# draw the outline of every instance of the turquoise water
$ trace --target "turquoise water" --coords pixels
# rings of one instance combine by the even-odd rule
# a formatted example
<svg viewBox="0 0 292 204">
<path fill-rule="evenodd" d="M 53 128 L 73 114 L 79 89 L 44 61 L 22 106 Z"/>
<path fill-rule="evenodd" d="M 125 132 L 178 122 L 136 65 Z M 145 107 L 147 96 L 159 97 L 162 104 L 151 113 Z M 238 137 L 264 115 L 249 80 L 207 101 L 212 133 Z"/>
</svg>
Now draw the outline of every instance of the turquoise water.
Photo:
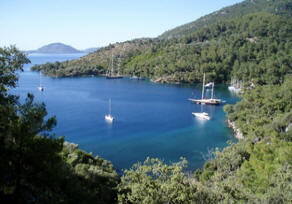
<svg viewBox="0 0 292 204">
<path fill-rule="evenodd" d="M 25 66 L 25 71 L 20 74 L 19 86 L 14 92 L 24 98 L 27 92 L 34 93 L 36 101 L 45 102 L 50 116 L 57 115 L 57 126 L 54 131 L 58 137 L 64 135 L 67 141 L 78 143 L 80 148 L 111 161 L 118 170 L 128 168 L 138 161 L 144 161 L 147 156 L 160 158 L 167 162 L 176 162 L 182 156 L 188 160 L 190 169 L 202 167 L 205 156 L 209 150 L 213 150 L 217 147 L 221 148 L 225 147 L 228 140 L 234 140 L 225 123 L 225 115 L 223 111 L 223 105 L 217 106 L 199 105 L 190 103 L 187 99 L 192 96 L 200 97 L 201 91 L 200 85 L 169 85 L 157 84 L 147 81 L 133 80 L 126 78 L 122 79 L 108 80 L 103 77 L 51 78 L 42 76 L 42 81 L 45 88 L 44 92 L 39 92 L 37 88 L 39 84 L 39 73 L 28 70 L 33 64 L 74 59 L 82 55 L 30 55 L 31 64 Z M 232 105 L 240 99 L 230 93 L 225 85 L 218 85 L 215 90 L 216 97 L 224 100 Z M 108 101 L 110 97 L 112 101 L 112 114 L 116 120 L 111 124 L 105 123 L 104 116 L 108 111 Z M 213 118 L 209 121 L 202 121 L 193 117 L 191 112 L 198 112 L 202 110 L 208 113 Z"/>
</svg>

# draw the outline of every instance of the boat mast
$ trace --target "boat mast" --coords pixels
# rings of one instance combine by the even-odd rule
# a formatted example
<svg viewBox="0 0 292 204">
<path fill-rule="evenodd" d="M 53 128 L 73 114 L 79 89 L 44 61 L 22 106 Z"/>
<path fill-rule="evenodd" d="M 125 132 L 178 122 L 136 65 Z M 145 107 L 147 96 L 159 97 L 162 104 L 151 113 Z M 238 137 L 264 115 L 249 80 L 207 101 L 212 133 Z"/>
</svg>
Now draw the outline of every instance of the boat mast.
<svg viewBox="0 0 292 204">
<path fill-rule="evenodd" d="M 111 71 L 110 76 L 112 76 L 114 71 L 113 68 L 113 52 L 112 54 L 112 58 L 111 67 Z"/>
<path fill-rule="evenodd" d="M 212 82 L 212 90 L 211 99 L 213 99 L 214 95 L 214 82 Z"/>
<path fill-rule="evenodd" d="M 204 74 L 203 80 L 202 93 L 202 99 L 204 99 L 204 95 L 205 81 L 205 72 Z"/>
<path fill-rule="evenodd" d="M 40 73 L 40 87 L 42 87 L 41 78 L 41 70 Z"/>
<path fill-rule="evenodd" d="M 111 99 L 109 99 L 109 113 L 111 116 Z"/>
<path fill-rule="evenodd" d="M 119 56 L 118 67 L 118 75 L 120 75 L 120 61 L 121 61 Z"/>
<path fill-rule="evenodd" d="M 113 76 L 114 74 L 114 55 L 112 51 L 112 61 L 111 65 L 112 65 L 111 69 L 110 74 L 109 76 Z"/>
</svg>

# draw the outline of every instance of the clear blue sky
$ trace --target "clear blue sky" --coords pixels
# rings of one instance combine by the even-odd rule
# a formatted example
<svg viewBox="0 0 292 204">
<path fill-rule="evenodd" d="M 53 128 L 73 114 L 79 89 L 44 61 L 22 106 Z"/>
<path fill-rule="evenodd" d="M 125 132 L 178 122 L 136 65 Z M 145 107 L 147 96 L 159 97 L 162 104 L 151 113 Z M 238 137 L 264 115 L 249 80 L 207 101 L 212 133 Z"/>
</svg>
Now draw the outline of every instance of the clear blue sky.
<svg viewBox="0 0 292 204">
<path fill-rule="evenodd" d="M 222 8 L 243 1 L 241 0 L 0 0 L 0 47 L 14 44 L 22 50 L 36 49 L 44 45 L 55 42 L 60 42 L 71 45 L 78 49 L 83 49 L 91 47 L 96 47 L 108 45 L 110 43 L 120 42 L 142 37 L 155 37 L 161 34 L 165 31 L 186 23 L 190 22 L 204 15 Z"/>
</svg>

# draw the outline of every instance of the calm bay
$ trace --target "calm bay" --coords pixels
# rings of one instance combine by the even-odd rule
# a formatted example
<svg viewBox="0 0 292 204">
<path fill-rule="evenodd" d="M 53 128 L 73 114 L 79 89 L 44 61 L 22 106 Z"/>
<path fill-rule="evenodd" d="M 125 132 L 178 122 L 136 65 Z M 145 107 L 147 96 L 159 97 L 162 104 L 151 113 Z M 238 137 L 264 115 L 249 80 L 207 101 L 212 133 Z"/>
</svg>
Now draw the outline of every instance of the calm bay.
<svg viewBox="0 0 292 204">
<path fill-rule="evenodd" d="M 147 156 L 160 158 L 168 163 L 178 161 L 180 157 L 184 157 L 189 161 L 188 168 L 193 169 L 202 167 L 205 157 L 209 150 L 213 151 L 216 147 L 222 148 L 226 146 L 228 140 L 234 140 L 232 133 L 225 123 L 226 117 L 223 111 L 223 105 L 213 106 L 194 104 L 187 100 L 190 96 L 200 97 L 201 91 L 201 85 L 174 85 L 156 84 L 146 80 L 133 80 L 128 78 L 108 80 L 103 77 L 95 77 L 55 78 L 42 76 L 42 83 L 45 91 L 41 92 L 37 89 L 40 82 L 39 73 L 30 71 L 30 67 L 34 64 L 40 64 L 48 62 L 70 60 L 80 57 L 85 54 L 59 55 L 53 55 L 33 54 L 28 56 L 32 63 L 25 66 L 23 71 L 20 75 L 18 86 L 13 92 L 21 96 L 22 102 L 28 92 L 34 94 L 36 101 L 45 103 L 50 117 L 56 114 L 57 126 L 54 130 L 57 137 L 65 135 L 65 140 L 71 142 L 79 144 L 80 148 L 111 161 L 118 170 L 128 168 L 137 162 L 143 162 Z M 220 98 L 230 104 L 236 103 L 240 98 L 229 92 L 226 85 L 216 85 L 215 92 L 216 97 Z M 199 120 L 193 117 L 191 112 L 207 111 L 212 119 L 208 121 Z M 112 102 L 112 115 L 116 118 L 112 124 L 106 123 L 103 116 L 109 112 L 109 102 L 110 97 Z"/>
</svg>

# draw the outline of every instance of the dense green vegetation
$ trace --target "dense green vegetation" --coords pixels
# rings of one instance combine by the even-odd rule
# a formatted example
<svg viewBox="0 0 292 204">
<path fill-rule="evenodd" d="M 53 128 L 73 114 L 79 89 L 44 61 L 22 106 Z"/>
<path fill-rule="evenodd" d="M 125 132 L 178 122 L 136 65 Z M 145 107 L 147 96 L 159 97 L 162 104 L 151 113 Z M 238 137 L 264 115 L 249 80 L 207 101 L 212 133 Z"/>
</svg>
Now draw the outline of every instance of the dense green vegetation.
<svg viewBox="0 0 292 204">
<path fill-rule="evenodd" d="M 230 81 L 233 78 L 247 83 L 252 82 L 256 84 L 275 84 L 283 81 L 283 76 L 292 70 L 292 63 L 291 59 L 292 49 L 292 21 L 276 15 L 263 13 L 258 13 L 227 21 L 217 23 L 202 29 L 190 35 L 185 36 L 179 40 L 175 39 L 163 42 L 154 47 L 150 50 L 131 58 L 129 61 L 126 61 L 124 72 L 129 73 L 133 71 L 137 72 L 141 75 L 149 76 L 152 78 L 165 78 L 169 82 L 197 82 L 201 80 L 203 72 L 206 72 L 207 78 L 221 83 Z"/>
<path fill-rule="evenodd" d="M 140 164 L 134 165 L 132 169 L 125 171 L 123 176 L 119 185 L 119 202 L 124 203 L 221 203 L 290 203 L 292 199 L 292 110 L 292 76 L 287 76 L 285 82 L 280 85 L 270 85 L 260 86 L 252 90 L 248 90 L 244 93 L 242 101 L 233 106 L 229 105 L 225 107 L 231 121 L 235 122 L 243 133 L 245 139 L 239 141 L 235 144 L 232 144 L 222 151 L 216 150 L 214 153 L 214 157 L 206 162 L 202 170 L 196 170 L 193 175 L 188 174 L 182 170 L 186 164 L 185 160 L 173 165 L 166 165 L 156 159 L 146 160 L 144 164 Z"/>
<path fill-rule="evenodd" d="M 41 70 L 46 74 L 53 76 L 103 75 L 106 71 L 113 52 L 116 65 L 121 59 L 121 71 L 125 74 L 149 77 L 155 80 L 169 82 L 195 82 L 200 80 L 204 71 L 208 79 L 226 83 L 233 78 L 247 84 L 249 88 L 245 90 L 241 101 L 233 106 L 227 104 L 224 108 L 230 121 L 236 125 L 245 138 L 235 144 L 231 144 L 221 151 L 217 149 L 203 167 L 193 172 L 185 172 L 187 162 L 183 159 L 178 163 L 167 165 L 157 159 L 147 159 L 143 164 L 139 163 L 124 172 L 120 179 L 109 162 L 79 150 L 76 145 L 64 142 L 64 138 L 56 138 L 50 131 L 56 124 L 55 118 L 44 120 L 46 114 L 45 105 L 33 103 L 33 96 L 29 95 L 25 103 L 21 105 L 16 96 L 9 94 L 9 89 L 15 87 L 17 79 L 15 72 L 28 62 L 25 56 L 13 48 L 0 49 L 0 159 L 0 200 L 5 202 L 32 203 L 241 203 L 292 203 L 292 109 L 292 27 L 291 12 L 292 4 L 290 0 L 250 0 L 225 9 L 162 35 L 159 39 L 140 39 L 111 45 L 79 59 L 67 62 L 33 66 L 35 70 Z M 204 20 L 208 26 L 203 26 Z"/>
<path fill-rule="evenodd" d="M 100 49 L 96 51 L 78 59 L 69 61 L 62 62 L 48 63 L 41 65 L 36 65 L 32 67 L 32 70 L 38 71 L 41 70 L 44 74 L 55 77 L 75 76 L 92 75 L 105 75 L 111 63 L 112 56 L 113 54 L 113 58 L 115 69 L 117 69 L 118 63 L 123 61 L 126 58 L 131 58 L 135 53 L 140 53 L 147 48 L 145 47 L 151 46 L 153 42 L 151 39 L 136 39 L 138 40 L 127 41 L 123 43 L 117 43 Z"/>
<path fill-rule="evenodd" d="M 136 41 L 112 45 L 89 55 L 76 60 L 61 63 L 57 62 L 34 66 L 32 70 L 41 70 L 46 74 L 53 76 L 101 75 L 105 74 L 108 68 L 111 52 L 114 52 L 116 57 L 115 61 L 117 66 L 120 56 L 121 64 L 121 72 L 126 75 L 135 75 L 144 77 L 148 77 L 159 82 L 182 83 L 192 83 L 201 81 L 203 72 L 205 72 L 208 80 L 213 80 L 220 83 L 225 83 L 235 79 L 247 85 L 254 84 L 275 84 L 283 82 L 283 76 L 292 70 L 291 56 L 292 54 L 292 19 L 282 16 L 266 13 L 255 13 L 236 18 L 229 20 L 220 21 L 207 27 L 201 29 L 193 33 L 169 40 L 153 40 Z M 127 51 L 122 52 L 125 47 L 127 47 Z"/>
<path fill-rule="evenodd" d="M 117 191 L 118 177 L 111 163 L 98 157 L 94 157 L 78 149 L 77 145 L 65 143 L 62 137 L 57 138 L 50 132 L 56 124 L 56 119 L 53 117 L 46 120 L 44 119 L 47 114 L 45 104 L 34 103 L 32 95 L 28 94 L 24 104 L 20 103 L 17 96 L 10 94 L 8 91 L 16 86 L 17 78 L 16 72 L 22 69 L 22 65 L 30 61 L 20 52 L 13 47 L 9 48 L 0 48 L 0 162 L 0 199 L 1 203 L 106 203 L 114 203 L 117 199 Z"/>
<path fill-rule="evenodd" d="M 245 91 L 240 102 L 233 106 L 227 104 L 224 108 L 230 121 L 234 122 L 243 134 L 244 139 L 235 144 L 231 144 L 222 151 L 216 150 L 202 169 L 198 169 L 194 172 L 186 172 L 187 161 L 182 158 L 180 162 L 168 166 L 158 159 L 147 159 L 143 164 L 139 163 L 134 165 L 131 169 L 125 170 L 120 180 L 111 163 L 100 158 L 84 152 L 78 149 L 78 145 L 65 142 L 62 137 L 57 138 L 50 131 L 56 124 L 55 118 L 43 119 L 47 114 L 44 104 L 33 103 L 33 96 L 29 94 L 24 104 L 21 104 L 16 96 L 9 94 L 9 89 L 15 87 L 17 79 L 16 72 L 29 60 L 21 53 L 12 47 L 0 49 L 1 69 L 0 82 L 0 129 L 0 159 L 0 200 L 5 203 L 146 203 L 261 203 L 288 203 L 292 201 L 292 77 L 288 73 L 282 83 L 259 86 Z"/>
<path fill-rule="evenodd" d="M 224 8 L 202 17 L 195 21 L 186 24 L 165 32 L 158 37 L 162 39 L 179 38 L 185 35 L 191 34 L 209 25 L 216 23 L 220 21 L 228 20 L 249 14 L 260 12 L 272 13 L 275 14 L 289 16 L 291 17 L 292 13 L 292 0 L 246 0 L 242 2 L 225 8 Z"/>
</svg>

